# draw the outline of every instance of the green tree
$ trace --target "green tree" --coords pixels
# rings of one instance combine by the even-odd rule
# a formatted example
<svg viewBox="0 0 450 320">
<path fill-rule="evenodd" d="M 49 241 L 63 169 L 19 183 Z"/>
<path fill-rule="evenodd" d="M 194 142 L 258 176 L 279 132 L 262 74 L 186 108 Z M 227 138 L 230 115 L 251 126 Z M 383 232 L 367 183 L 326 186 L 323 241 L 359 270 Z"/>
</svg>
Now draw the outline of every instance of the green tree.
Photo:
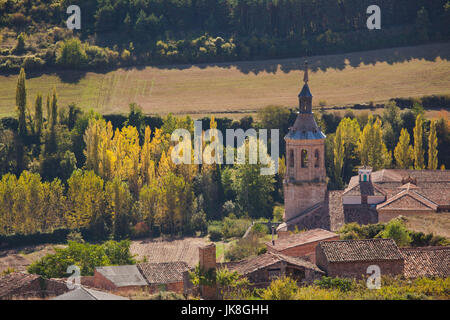
<svg viewBox="0 0 450 320">
<path fill-rule="evenodd" d="M 64 67 L 75 68 L 79 68 L 84 67 L 88 59 L 85 51 L 82 45 L 80 40 L 76 38 L 72 38 L 64 41 L 60 48 L 58 52 L 58 57 L 57 55 L 56 63 Z"/>
<path fill-rule="evenodd" d="M 27 103 L 26 90 L 26 83 L 25 85 L 26 77 L 25 72 L 23 68 L 21 68 L 18 79 L 17 83 L 16 92 L 16 105 L 18 109 L 18 119 L 19 123 L 18 130 L 19 136 L 24 137 L 27 135 L 26 118 L 26 107 Z"/>
<path fill-rule="evenodd" d="M 374 170 L 378 170 L 382 168 L 389 167 L 391 163 L 392 159 L 391 155 L 388 151 L 383 141 L 382 136 L 381 121 L 378 119 L 374 121 L 372 116 L 369 116 L 368 122 L 361 133 L 358 143 L 358 149 L 362 165 L 371 166 Z"/>
<path fill-rule="evenodd" d="M 35 133 L 37 137 L 40 137 L 42 132 L 43 126 L 43 115 L 42 98 L 42 94 L 38 93 L 36 97 L 35 106 L 34 121 L 35 129 Z"/>
<path fill-rule="evenodd" d="M 410 245 L 411 241 L 412 241 L 409 232 L 402 222 L 398 219 L 392 219 L 386 226 L 384 230 L 380 232 L 380 236 L 385 239 L 393 239 L 399 247 L 400 246 L 406 246 Z"/>
<path fill-rule="evenodd" d="M 110 209 L 113 225 L 113 233 L 115 239 L 123 239 L 128 237 L 130 233 L 131 220 L 132 216 L 132 206 L 133 200 L 127 184 L 116 177 L 113 180 L 106 183 L 105 193 Z"/>
<path fill-rule="evenodd" d="M 414 166 L 416 170 L 421 170 L 425 169 L 424 153 L 423 146 L 423 118 L 421 114 L 419 114 L 416 119 L 414 130 Z"/>
<path fill-rule="evenodd" d="M 408 132 L 406 129 L 402 129 L 399 141 L 394 151 L 395 160 L 398 168 L 408 169 L 411 165 L 413 161 L 414 157 L 414 152 L 413 148 L 410 144 L 410 137 Z"/>
<path fill-rule="evenodd" d="M 430 128 L 430 132 L 428 142 L 428 168 L 429 170 L 433 170 L 437 169 L 438 165 L 438 152 L 437 148 L 438 142 L 436 132 L 436 125 L 435 121 L 431 121 Z"/>
<path fill-rule="evenodd" d="M 104 190 L 103 188 L 104 184 L 103 180 L 92 171 L 87 171 L 75 170 L 68 181 L 68 189 L 67 194 L 68 206 L 67 219 L 71 228 L 92 227 L 99 231 L 98 236 L 100 238 L 105 237 L 107 229 L 110 225 L 110 216 L 107 210 Z"/>
</svg>

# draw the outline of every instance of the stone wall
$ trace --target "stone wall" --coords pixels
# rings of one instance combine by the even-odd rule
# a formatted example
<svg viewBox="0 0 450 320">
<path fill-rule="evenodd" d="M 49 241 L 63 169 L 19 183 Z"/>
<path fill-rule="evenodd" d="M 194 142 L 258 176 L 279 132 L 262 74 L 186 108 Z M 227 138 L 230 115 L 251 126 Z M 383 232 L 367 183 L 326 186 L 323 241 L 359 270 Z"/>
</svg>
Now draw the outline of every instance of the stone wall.
<svg viewBox="0 0 450 320">
<path fill-rule="evenodd" d="M 379 218 L 378 213 L 375 207 L 368 205 L 360 204 L 362 205 L 344 205 L 344 223 L 348 223 L 355 222 L 361 225 L 372 224 L 378 223 Z"/>
<path fill-rule="evenodd" d="M 326 182 L 292 182 L 284 181 L 284 198 L 285 206 L 284 221 L 288 221 L 298 215 L 304 211 L 325 200 L 326 192 Z"/>
<path fill-rule="evenodd" d="M 393 219 L 401 215 L 405 216 L 406 217 L 409 215 L 416 215 L 420 214 L 423 215 L 427 215 L 433 213 L 435 213 L 435 211 L 431 209 L 427 210 L 398 210 L 392 209 L 394 210 L 389 210 L 385 209 L 387 210 L 379 210 L 378 212 L 378 216 L 379 222 L 384 222 L 382 223 L 388 222 Z"/>
<path fill-rule="evenodd" d="M 316 253 L 316 265 L 326 273 L 329 277 L 341 277 L 361 279 L 364 276 L 370 276 L 367 273 L 367 268 L 371 265 L 376 265 L 380 267 L 381 275 L 402 275 L 404 270 L 404 260 L 385 260 L 342 262 L 329 262 L 326 258 L 322 250 L 321 251 L 318 246 Z"/>
</svg>

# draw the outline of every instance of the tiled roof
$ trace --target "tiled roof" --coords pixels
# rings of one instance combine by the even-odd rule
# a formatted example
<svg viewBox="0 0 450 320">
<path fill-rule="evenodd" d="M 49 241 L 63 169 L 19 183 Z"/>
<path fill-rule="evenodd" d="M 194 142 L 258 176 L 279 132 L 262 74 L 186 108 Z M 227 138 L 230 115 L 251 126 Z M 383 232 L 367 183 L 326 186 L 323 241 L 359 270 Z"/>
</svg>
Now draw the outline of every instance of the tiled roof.
<svg viewBox="0 0 450 320">
<path fill-rule="evenodd" d="M 271 242 L 267 242 L 266 245 L 280 251 L 289 248 L 309 243 L 327 239 L 332 238 L 338 236 L 337 234 L 323 229 L 314 229 L 303 232 L 299 233 L 290 235 L 276 240 L 273 246 Z"/>
<path fill-rule="evenodd" d="M 235 271 L 244 276 L 251 273 L 264 268 L 268 267 L 277 263 L 283 261 L 296 266 L 302 267 L 313 270 L 317 272 L 322 272 L 318 267 L 310 262 L 300 258 L 292 257 L 277 253 L 269 253 L 271 252 L 254 257 L 250 258 L 230 264 L 225 264 L 221 266 L 225 266 L 231 271 Z"/>
<path fill-rule="evenodd" d="M 183 273 L 189 269 L 188 264 L 184 262 L 178 261 L 179 262 L 157 263 L 141 263 L 137 265 L 140 271 L 150 284 L 163 284 L 182 281 L 183 279 Z"/>
<path fill-rule="evenodd" d="M 1 277 L 0 278 L 0 298 L 7 296 L 12 293 L 16 290 L 29 284 L 34 281 L 40 277 L 39 275 L 23 273 L 19 272 L 14 272 Z"/>
<path fill-rule="evenodd" d="M 425 277 L 450 277 L 450 247 L 446 247 L 431 247 L 409 248 L 400 248 L 405 260 L 404 271 L 406 277 L 410 278 Z"/>
<path fill-rule="evenodd" d="M 90 300 L 130 300 L 126 298 L 104 292 L 83 287 L 80 287 L 75 289 L 54 298 L 51 300 L 76 300 L 80 301 L 85 300 L 83 301 Z"/>
<path fill-rule="evenodd" d="M 382 209 L 408 210 L 412 209 L 417 210 L 437 210 L 438 206 L 436 204 L 419 193 L 414 190 L 418 189 L 405 189 L 400 192 L 386 201 L 377 205 L 377 210 Z"/>
<path fill-rule="evenodd" d="M 349 188 L 348 188 L 344 191 L 343 195 L 348 196 L 356 195 L 357 196 L 361 195 L 374 196 L 385 196 L 386 192 L 381 188 L 375 184 L 372 183 L 367 181 L 362 181 L 357 184 L 353 185 L 353 187 Z"/>
<path fill-rule="evenodd" d="M 326 137 L 321 131 L 314 118 L 313 113 L 299 113 L 295 122 L 293 126 L 289 130 L 288 134 L 285 137 L 285 139 L 296 140 L 308 140 L 321 139 L 325 139 Z"/>
<path fill-rule="evenodd" d="M 115 266 L 97 267 L 96 271 L 112 282 L 115 286 L 119 287 L 132 286 L 146 286 L 147 282 L 142 275 L 136 265 L 124 265 L 120 266 Z"/>
<path fill-rule="evenodd" d="M 366 240 L 342 240 L 326 241 L 318 243 L 318 248 L 321 248 L 326 258 L 329 262 L 340 262 L 363 261 L 395 260 L 402 260 L 403 258 L 399 249 L 393 239 L 370 239 Z"/>
<path fill-rule="evenodd" d="M 184 261 L 191 267 L 193 267 L 199 263 L 199 253 L 198 249 L 208 243 L 207 241 L 202 238 L 196 238 L 192 237 L 182 239 L 160 241 L 162 240 L 153 240 L 133 241 L 130 248 L 131 254 L 137 254 L 140 259 L 145 257 L 147 262 L 154 263 Z"/>
</svg>

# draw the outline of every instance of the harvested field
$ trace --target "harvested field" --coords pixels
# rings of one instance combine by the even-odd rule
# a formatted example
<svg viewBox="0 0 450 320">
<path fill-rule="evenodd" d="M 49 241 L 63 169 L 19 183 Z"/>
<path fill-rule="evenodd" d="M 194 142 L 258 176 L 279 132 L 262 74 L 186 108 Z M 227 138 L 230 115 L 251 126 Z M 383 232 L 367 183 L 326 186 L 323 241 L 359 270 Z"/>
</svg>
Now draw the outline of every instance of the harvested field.
<svg viewBox="0 0 450 320">
<path fill-rule="evenodd" d="M 60 106 L 65 106 L 73 102 L 85 109 L 91 108 L 101 113 L 126 113 L 130 102 L 135 102 L 142 106 L 145 113 L 163 115 L 168 113 L 181 114 L 202 115 L 210 113 L 251 113 L 268 105 L 296 106 L 298 93 L 302 82 L 302 73 L 304 57 L 299 58 L 225 63 L 190 65 L 178 65 L 121 69 L 105 73 L 71 71 L 27 76 L 28 102 L 33 102 L 38 91 L 46 94 L 56 87 Z M 316 106 L 321 100 L 326 106 L 373 102 L 384 102 L 394 97 L 415 97 L 434 94 L 450 94 L 450 43 L 437 43 L 422 46 L 395 48 L 335 55 L 308 57 L 311 67 L 310 84 Z M 15 115 L 15 94 L 17 75 L 4 76 L 0 75 L 0 116 Z"/>
</svg>

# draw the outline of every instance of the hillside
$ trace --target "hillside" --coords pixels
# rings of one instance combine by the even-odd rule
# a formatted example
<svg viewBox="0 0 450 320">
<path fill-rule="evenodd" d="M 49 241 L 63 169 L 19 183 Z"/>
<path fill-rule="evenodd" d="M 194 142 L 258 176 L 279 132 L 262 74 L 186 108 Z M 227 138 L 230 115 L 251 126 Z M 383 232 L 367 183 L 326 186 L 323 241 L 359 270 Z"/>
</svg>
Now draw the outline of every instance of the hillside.
<svg viewBox="0 0 450 320">
<path fill-rule="evenodd" d="M 55 85 L 59 96 L 59 102 L 62 106 L 74 102 L 82 108 L 92 108 L 103 113 L 118 113 L 127 112 L 129 103 L 136 102 L 142 106 L 144 112 L 164 114 L 171 112 L 177 114 L 196 114 L 216 112 L 250 112 L 268 105 L 293 106 L 297 104 L 296 94 L 300 87 L 304 57 L 302 58 L 214 64 L 186 65 L 121 69 L 107 73 L 79 72 L 67 72 L 30 76 L 27 82 L 29 102 L 33 100 L 38 91 L 46 94 Z M 412 47 L 395 48 L 338 55 L 318 56 L 308 58 L 313 71 L 310 76 L 310 85 L 315 97 L 314 102 L 317 106 L 320 101 L 325 101 L 327 105 L 342 105 L 372 101 L 379 102 L 395 97 L 403 97 L 450 93 L 450 42 Z M 14 115 L 16 75 L 0 76 L 0 116 Z"/>
</svg>

